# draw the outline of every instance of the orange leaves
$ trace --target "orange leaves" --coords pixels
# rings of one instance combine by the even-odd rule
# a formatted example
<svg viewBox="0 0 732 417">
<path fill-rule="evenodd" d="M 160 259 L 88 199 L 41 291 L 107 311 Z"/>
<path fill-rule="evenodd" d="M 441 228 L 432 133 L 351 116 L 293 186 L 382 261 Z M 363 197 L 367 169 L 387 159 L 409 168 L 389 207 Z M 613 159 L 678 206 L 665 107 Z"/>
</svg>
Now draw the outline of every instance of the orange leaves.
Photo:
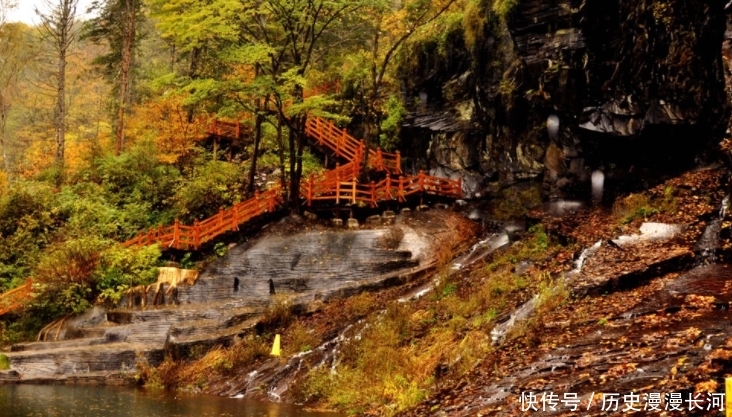
<svg viewBox="0 0 732 417">
<path fill-rule="evenodd" d="M 713 304 L 715 301 L 715 297 L 711 296 L 702 296 L 694 294 L 690 294 L 685 297 L 684 304 L 689 307 L 699 309 L 709 309 L 713 308 Z"/>
<path fill-rule="evenodd" d="M 158 150 L 158 158 L 161 162 L 173 164 L 192 150 L 195 145 L 205 134 L 208 120 L 205 116 L 193 116 L 193 120 L 189 122 L 189 112 L 183 105 L 184 97 L 180 95 L 168 94 L 149 101 L 135 108 L 129 120 L 127 127 L 127 133 L 131 141 L 148 139 L 154 141 Z"/>
</svg>

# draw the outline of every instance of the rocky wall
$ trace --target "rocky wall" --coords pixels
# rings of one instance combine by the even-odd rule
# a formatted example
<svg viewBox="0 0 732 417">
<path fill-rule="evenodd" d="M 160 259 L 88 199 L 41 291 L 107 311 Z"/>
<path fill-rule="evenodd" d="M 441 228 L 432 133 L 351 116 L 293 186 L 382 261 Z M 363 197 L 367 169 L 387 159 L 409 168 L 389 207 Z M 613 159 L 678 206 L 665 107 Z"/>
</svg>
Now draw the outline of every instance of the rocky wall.
<svg viewBox="0 0 732 417">
<path fill-rule="evenodd" d="M 418 59 L 417 68 L 406 72 L 407 96 L 423 98 L 406 119 L 402 134 L 407 148 L 418 149 L 412 141 L 425 142 L 423 155 L 411 155 L 416 161 L 412 165 L 455 177 L 463 175 L 466 195 L 474 198 L 523 180 L 545 180 L 546 190 L 557 196 L 581 193 L 592 169 L 604 169 L 608 180 L 624 181 L 643 172 L 667 173 L 713 158 L 715 146 L 727 128 L 729 105 L 724 85 L 725 69 L 721 50 L 726 28 L 725 2 L 697 0 L 522 0 L 505 16 L 497 15 L 490 0 L 476 0 L 466 13 L 465 23 L 447 38 L 449 55 L 419 44 L 419 54 L 432 53 L 431 57 Z M 549 115 L 557 115 L 560 125 L 556 136 L 550 139 L 546 125 Z M 467 62 L 442 62 L 461 59 Z"/>
</svg>

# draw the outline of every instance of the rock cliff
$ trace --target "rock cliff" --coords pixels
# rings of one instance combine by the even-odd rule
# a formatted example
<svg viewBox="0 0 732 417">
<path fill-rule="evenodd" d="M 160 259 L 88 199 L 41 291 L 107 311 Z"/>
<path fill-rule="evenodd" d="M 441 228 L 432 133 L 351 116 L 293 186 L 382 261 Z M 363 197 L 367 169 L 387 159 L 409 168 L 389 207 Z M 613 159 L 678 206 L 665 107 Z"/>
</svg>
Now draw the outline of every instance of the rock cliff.
<svg viewBox="0 0 732 417">
<path fill-rule="evenodd" d="M 557 196 L 589 192 L 589 187 L 575 187 L 589 180 L 591 170 L 603 169 L 609 182 L 631 178 L 641 170 L 660 172 L 687 167 L 707 155 L 727 128 L 728 107 L 722 49 L 727 22 L 724 1 L 680 0 L 651 1 L 647 0 L 520 0 L 511 8 L 498 13 L 493 0 L 475 0 L 466 10 L 463 24 L 450 29 L 441 48 L 428 42 L 415 45 L 418 64 L 412 67 L 404 78 L 408 96 L 420 97 L 422 103 L 405 119 L 404 137 L 412 141 L 425 143 L 421 159 L 418 147 L 409 145 L 416 165 L 465 179 L 468 193 L 477 196 L 524 179 L 543 180 L 547 191 Z M 554 114 L 560 123 L 555 137 L 549 137 L 546 120 Z"/>
</svg>

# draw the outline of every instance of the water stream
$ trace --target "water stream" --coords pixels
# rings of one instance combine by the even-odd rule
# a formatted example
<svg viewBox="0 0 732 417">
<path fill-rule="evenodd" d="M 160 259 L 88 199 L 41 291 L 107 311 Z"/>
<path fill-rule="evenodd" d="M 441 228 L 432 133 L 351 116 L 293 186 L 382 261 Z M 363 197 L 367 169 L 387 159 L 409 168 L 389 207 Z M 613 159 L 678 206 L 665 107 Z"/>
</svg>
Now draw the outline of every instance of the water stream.
<svg viewBox="0 0 732 417">
<path fill-rule="evenodd" d="M 26 417 L 33 416 L 56 417 L 158 417 L 221 417 L 226 416 L 249 417 L 313 417 L 340 416 L 336 413 L 315 413 L 295 406 L 280 404 L 260 402 L 248 399 L 237 399 L 187 394 L 154 390 L 145 390 L 115 387 L 43 385 L 0 385 L 0 414 L 4 417 Z"/>
</svg>

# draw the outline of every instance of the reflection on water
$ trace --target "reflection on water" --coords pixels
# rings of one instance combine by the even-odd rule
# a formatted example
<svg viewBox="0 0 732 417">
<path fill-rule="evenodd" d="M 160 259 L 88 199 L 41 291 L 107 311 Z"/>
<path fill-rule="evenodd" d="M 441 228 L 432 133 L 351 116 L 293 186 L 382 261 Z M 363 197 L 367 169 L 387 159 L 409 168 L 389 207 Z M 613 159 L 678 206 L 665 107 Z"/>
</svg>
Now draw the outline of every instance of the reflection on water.
<svg viewBox="0 0 732 417">
<path fill-rule="evenodd" d="M 338 414 L 309 412 L 293 406 L 258 402 L 246 399 L 237 399 L 156 391 L 139 390 L 126 388 L 106 387 L 43 385 L 0 385 L 0 416 L 5 417 L 152 417 L 223 417 L 227 416 L 246 417 L 315 417 L 338 416 Z"/>
</svg>

